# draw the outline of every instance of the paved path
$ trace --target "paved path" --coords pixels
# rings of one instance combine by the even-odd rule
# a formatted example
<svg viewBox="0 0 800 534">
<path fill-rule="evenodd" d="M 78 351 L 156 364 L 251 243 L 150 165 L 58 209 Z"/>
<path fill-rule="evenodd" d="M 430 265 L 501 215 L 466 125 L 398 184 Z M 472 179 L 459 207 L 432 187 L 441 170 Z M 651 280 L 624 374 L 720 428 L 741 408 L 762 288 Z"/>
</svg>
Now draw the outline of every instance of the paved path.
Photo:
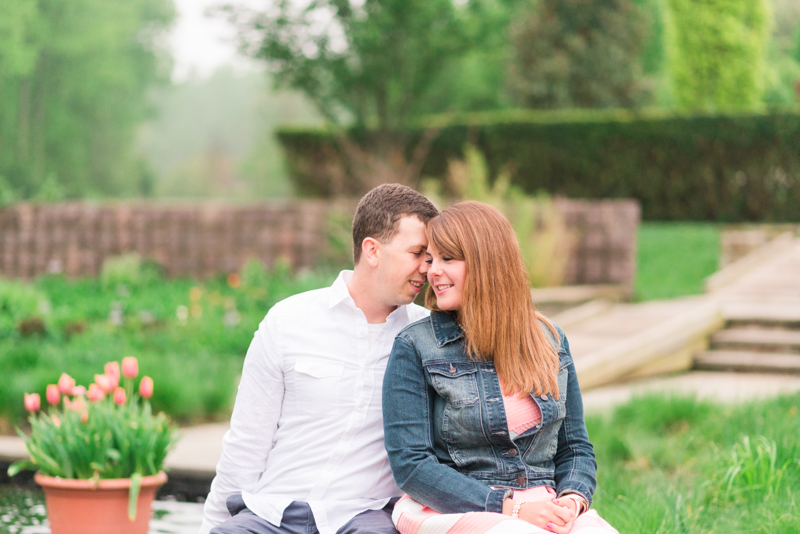
<svg viewBox="0 0 800 534">
<path fill-rule="evenodd" d="M 779 241 L 727 268 L 715 275 L 715 287 L 709 293 L 700 296 L 635 304 L 618 304 L 606 309 L 599 308 L 599 314 L 562 326 L 568 337 L 582 385 L 588 389 L 629 377 L 649 365 L 656 371 L 675 371 L 689 368 L 692 349 L 676 356 L 681 343 L 699 348 L 707 341 L 708 334 L 721 328 L 726 320 L 754 318 L 800 322 L 800 238 L 787 236 Z"/>
</svg>

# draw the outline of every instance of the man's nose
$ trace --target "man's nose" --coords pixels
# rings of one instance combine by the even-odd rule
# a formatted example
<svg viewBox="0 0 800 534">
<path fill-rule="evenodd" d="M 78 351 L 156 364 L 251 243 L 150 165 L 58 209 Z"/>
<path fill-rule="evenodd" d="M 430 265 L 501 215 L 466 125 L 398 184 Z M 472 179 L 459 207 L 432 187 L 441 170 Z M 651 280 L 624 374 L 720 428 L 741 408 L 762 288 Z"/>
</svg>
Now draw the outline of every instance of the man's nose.
<svg viewBox="0 0 800 534">
<path fill-rule="evenodd" d="M 420 274 L 424 274 L 423 275 L 428 273 L 430 267 L 428 263 L 423 259 L 420 263 L 418 270 Z"/>
</svg>

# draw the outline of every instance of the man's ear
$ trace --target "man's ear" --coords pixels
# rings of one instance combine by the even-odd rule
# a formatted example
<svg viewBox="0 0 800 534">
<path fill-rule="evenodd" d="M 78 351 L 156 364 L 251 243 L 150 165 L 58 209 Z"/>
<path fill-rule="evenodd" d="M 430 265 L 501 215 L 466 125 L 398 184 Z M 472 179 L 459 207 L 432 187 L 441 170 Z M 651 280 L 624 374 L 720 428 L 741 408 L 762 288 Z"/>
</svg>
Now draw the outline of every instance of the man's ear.
<svg viewBox="0 0 800 534">
<path fill-rule="evenodd" d="M 380 243 L 375 239 L 371 237 L 366 237 L 362 242 L 362 250 L 361 261 L 366 261 L 371 267 L 376 267 L 378 263 L 380 252 Z"/>
</svg>

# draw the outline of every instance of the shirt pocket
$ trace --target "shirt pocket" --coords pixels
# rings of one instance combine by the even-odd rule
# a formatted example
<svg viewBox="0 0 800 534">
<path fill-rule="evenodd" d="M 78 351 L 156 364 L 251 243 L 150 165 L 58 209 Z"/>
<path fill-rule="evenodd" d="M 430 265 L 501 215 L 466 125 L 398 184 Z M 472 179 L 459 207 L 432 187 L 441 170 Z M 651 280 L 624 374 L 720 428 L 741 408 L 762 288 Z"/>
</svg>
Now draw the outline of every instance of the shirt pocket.
<svg viewBox="0 0 800 534">
<path fill-rule="evenodd" d="M 295 393 L 295 402 L 298 413 L 305 414 L 335 415 L 340 409 L 340 390 L 344 369 L 343 365 L 320 360 L 306 359 L 298 359 L 295 364 L 294 371 Z"/>
</svg>

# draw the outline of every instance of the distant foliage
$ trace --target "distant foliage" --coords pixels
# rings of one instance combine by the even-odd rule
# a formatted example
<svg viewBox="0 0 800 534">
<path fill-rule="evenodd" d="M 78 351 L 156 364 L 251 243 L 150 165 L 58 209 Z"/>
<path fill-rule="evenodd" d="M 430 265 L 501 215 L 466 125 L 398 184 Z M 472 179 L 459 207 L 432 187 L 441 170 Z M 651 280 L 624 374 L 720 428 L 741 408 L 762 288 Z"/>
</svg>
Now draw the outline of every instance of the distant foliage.
<svg viewBox="0 0 800 534">
<path fill-rule="evenodd" d="M 649 16 L 632 0 L 543 0 L 533 5 L 512 27 L 515 55 L 511 68 L 510 83 L 520 103 L 527 107 L 542 108 L 587 107 L 628 107 L 640 104 L 648 98 L 648 86 L 643 76 L 641 59 L 650 24 Z"/>
<path fill-rule="evenodd" d="M 0 337 L 9 336 L 21 323 L 41 315 L 49 306 L 47 296 L 33 287 L 25 284 L 21 284 L 10 280 L 0 279 Z"/>
<path fill-rule="evenodd" d="M 0 4 L 0 160 L 0 174 L 6 183 L 0 189 L 0 196 L 49 200 L 90 195 L 134 194 L 147 188 L 147 172 L 132 152 L 135 129 L 148 112 L 145 92 L 157 79 L 163 79 L 168 63 L 159 46 L 159 37 L 173 19 L 173 3 L 169 0 L 40 0 L 3 0 Z"/>
<path fill-rule="evenodd" d="M 765 59 L 770 26 L 770 5 L 768 0 L 668 0 L 669 11 L 666 25 L 672 85 L 679 107 L 693 110 L 745 110 L 757 108 L 761 101 L 765 71 Z"/>
<path fill-rule="evenodd" d="M 230 5 L 225 10 L 239 27 L 243 47 L 254 56 L 265 61 L 279 84 L 302 91 L 314 104 L 336 133 L 336 140 L 344 155 L 346 171 L 357 177 L 356 195 L 384 182 L 397 182 L 415 185 L 436 130 L 421 138 L 414 149 L 407 151 L 403 128 L 411 118 L 431 111 L 430 102 L 443 75 L 470 52 L 486 43 L 489 35 L 497 35 L 497 30 L 482 22 L 484 18 L 495 20 L 494 15 L 486 16 L 497 0 L 470 0 L 463 2 L 448 0 L 326 0 L 304 3 L 281 0 L 260 12 Z M 378 133 L 369 144 L 355 142 L 356 136 L 354 129 L 375 128 Z M 332 178 L 324 180 L 341 196 L 349 194 L 335 177 L 345 169 L 335 169 Z M 464 102 L 475 101 L 470 95 L 461 95 Z"/>
<path fill-rule="evenodd" d="M 442 128 L 423 171 L 426 176 L 445 178 L 449 159 L 462 157 L 464 144 L 472 141 L 485 156 L 493 177 L 508 168 L 511 181 L 530 194 L 540 192 L 574 198 L 634 198 L 640 200 L 644 220 L 772 221 L 800 221 L 800 115 L 795 111 L 733 115 L 682 115 L 656 110 L 569 110 L 553 111 L 515 110 L 464 115 L 459 122 Z M 295 162 L 291 168 L 295 170 L 305 168 L 299 162 L 312 162 L 320 168 L 338 156 L 331 134 L 322 130 L 280 131 L 280 139 Z M 308 175 L 296 171 L 297 190 L 324 197 L 329 192 L 313 185 Z M 422 135 L 425 124 L 409 134 L 409 139 Z"/>
</svg>

